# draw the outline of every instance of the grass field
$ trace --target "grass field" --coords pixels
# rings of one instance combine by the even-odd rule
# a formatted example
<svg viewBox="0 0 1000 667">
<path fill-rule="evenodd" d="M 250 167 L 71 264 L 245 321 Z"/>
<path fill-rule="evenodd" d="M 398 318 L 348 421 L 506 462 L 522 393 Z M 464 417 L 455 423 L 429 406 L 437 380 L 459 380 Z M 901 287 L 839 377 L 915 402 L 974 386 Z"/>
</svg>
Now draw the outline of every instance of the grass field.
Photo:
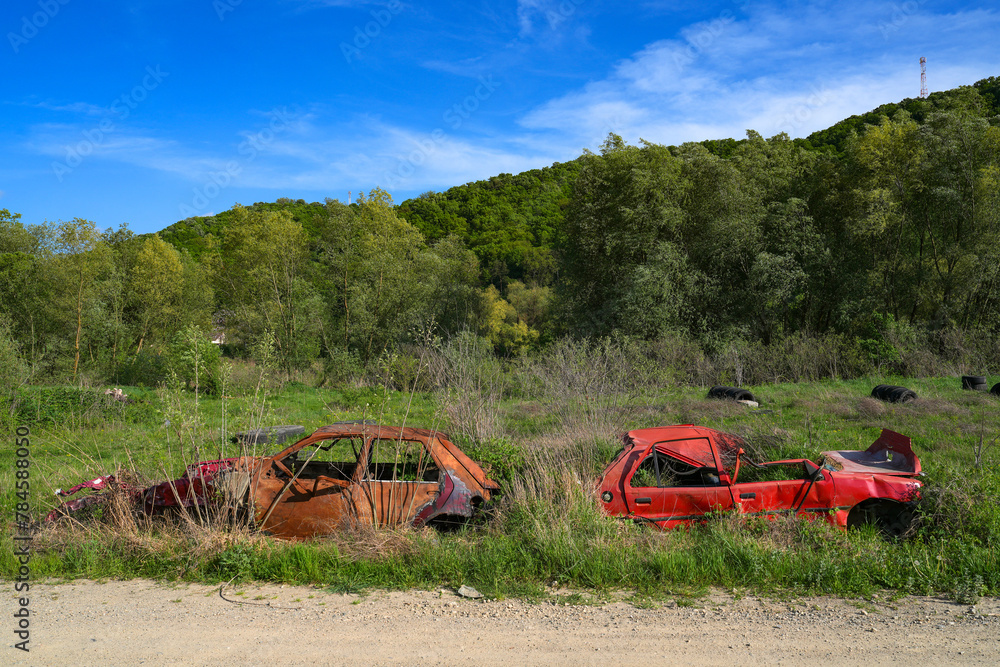
<svg viewBox="0 0 1000 667">
<path fill-rule="evenodd" d="M 137 402 L 123 407 L 91 395 L 50 408 L 44 390 L 27 396 L 6 436 L 12 444 L 14 426 L 31 428 L 31 508 L 38 518 L 57 502 L 53 490 L 120 469 L 147 481 L 177 477 L 187 463 L 235 453 L 225 435 L 262 425 L 301 424 L 310 430 L 335 421 L 366 418 L 389 424 L 440 428 L 450 433 L 458 445 L 486 465 L 505 488 L 491 519 L 450 534 L 426 530 L 358 531 L 295 545 L 243 532 L 227 532 L 192 521 L 146 522 L 117 518 L 42 526 L 33 541 L 32 577 L 149 577 L 217 582 L 232 578 L 316 584 L 344 590 L 472 585 L 489 596 L 541 596 L 553 585 L 601 591 L 628 589 L 640 600 L 692 595 L 712 585 L 738 591 L 853 594 L 946 592 L 963 601 L 1000 591 L 1000 445 L 1000 397 L 962 390 L 958 377 L 919 379 L 886 378 L 748 387 L 760 401 L 760 409 L 705 398 L 705 388 L 671 387 L 653 391 L 611 383 L 510 382 L 505 391 L 463 388 L 422 393 L 393 392 L 378 388 L 317 389 L 298 383 L 229 392 L 232 396 L 204 397 L 187 391 L 124 389 Z M 796 519 L 770 522 L 723 514 L 689 530 L 661 533 L 602 516 L 588 486 L 615 452 L 617 435 L 630 428 L 689 422 L 737 433 L 767 457 L 815 456 L 824 449 L 865 449 L 884 427 L 909 435 L 926 472 L 922 518 L 915 536 L 890 543 L 871 530 L 846 532 Z M 10 452 L 0 470 L 0 497 L 7 526 L 0 563 L 2 576 L 13 576 L 14 461 Z M 891 406 L 868 398 L 871 387 L 883 383 L 907 385 L 921 397 L 915 402 Z"/>
</svg>

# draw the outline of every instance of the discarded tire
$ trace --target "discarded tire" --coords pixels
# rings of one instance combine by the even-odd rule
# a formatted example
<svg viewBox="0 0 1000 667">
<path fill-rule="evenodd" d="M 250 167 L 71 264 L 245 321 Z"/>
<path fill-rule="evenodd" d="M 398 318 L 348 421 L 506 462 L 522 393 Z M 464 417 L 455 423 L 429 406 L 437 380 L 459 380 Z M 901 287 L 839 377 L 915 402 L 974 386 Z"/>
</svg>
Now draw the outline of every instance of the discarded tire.
<svg viewBox="0 0 1000 667">
<path fill-rule="evenodd" d="M 891 385 L 877 385 L 871 392 L 872 397 L 882 401 L 894 403 L 901 403 L 917 399 L 916 393 L 909 389 L 904 387 Z"/>
<path fill-rule="evenodd" d="M 710 388 L 707 398 L 743 401 L 755 401 L 753 394 L 747 390 L 741 388 L 726 386 L 714 386 Z"/>
<path fill-rule="evenodd" d="M 262 445 L 266 444 L 277 445 L 282 443 L 294 436 L 300 436 L 304 434 L 305 430 L 304 426 L 298 425 L 283 425 L 251 430 L 234 434 L 231 438 L 231 442 L 249 445 Z"/>
<path fill-rule="evenodd" d="M 990 393 L 994 395 L 1000 396 L 1000 383 L 997 383 L 990 389 Z"/>
<path fill-rule="evenodd" d="M 987 382 L 985 376 L 962 376 L 962 388 L 967 390 L 986 391 L 987 389 Z"/>
</svg>

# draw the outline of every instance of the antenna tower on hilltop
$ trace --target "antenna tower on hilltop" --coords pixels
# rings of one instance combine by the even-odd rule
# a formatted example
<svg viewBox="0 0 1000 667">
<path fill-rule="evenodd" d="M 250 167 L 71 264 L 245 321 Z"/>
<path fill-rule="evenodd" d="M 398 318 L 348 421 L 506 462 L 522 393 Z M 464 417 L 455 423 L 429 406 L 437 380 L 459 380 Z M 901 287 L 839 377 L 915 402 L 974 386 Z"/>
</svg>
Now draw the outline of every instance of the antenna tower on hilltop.
<svg viewBox="0 0 1000 667">
<path fill-rule="evenodd" d="M 926 57 L 920 57 L 921 75 L 921 81 L 920 98 L 926 98 L 928 94 L 926 79 Z"/>
</svg>

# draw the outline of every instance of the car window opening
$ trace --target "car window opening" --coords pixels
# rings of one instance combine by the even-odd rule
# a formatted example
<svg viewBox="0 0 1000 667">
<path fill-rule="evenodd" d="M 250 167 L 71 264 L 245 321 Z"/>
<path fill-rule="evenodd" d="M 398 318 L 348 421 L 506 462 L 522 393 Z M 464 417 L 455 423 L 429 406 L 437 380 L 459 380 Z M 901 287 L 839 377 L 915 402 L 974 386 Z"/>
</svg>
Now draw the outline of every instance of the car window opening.
<svg viewBox="0 0 1000 667">
<path fill-rule="evenodd" d="M 438 482 L 440 471 L 430 454 L 422 443 L 409 440 L 392 440 L 376 439 L 372 443 L 369 473 L 372 478 L 379 481 L 405 481 Z"/>
<path fill-rule="evenodd" d="M 282 460 L 283 464 L 300 479 L 314 479 L 321 477 L 349 482 L 353 477 L 357 464 L 357 457 L 361 449 L 361 441 L 357 438 L 338 438 L 329 440 L 324 440 L 293 453 Z"/>
<path fill-rule="evenodd" d="M 812 476 L 803 462 L 799 461 L 788 463 L 777 463 L 761 465 L 756 464 L 746 465 L 749 461 L 744 460 L 744 465 L 741 465 L 738 477 L 734 483 L 739 484 L 778 481 L 797 481 L 810 480 Z"/>
<path fill-rule="evenodd" d="M 720 484 L 718 472 L 715 468 L 694 466 L 670 456 L 657 452 L 646 457 L 632 476 L 630 486 L 634 488 L 652 488 L 683 487 L 716 486 Z"/>
</svg>

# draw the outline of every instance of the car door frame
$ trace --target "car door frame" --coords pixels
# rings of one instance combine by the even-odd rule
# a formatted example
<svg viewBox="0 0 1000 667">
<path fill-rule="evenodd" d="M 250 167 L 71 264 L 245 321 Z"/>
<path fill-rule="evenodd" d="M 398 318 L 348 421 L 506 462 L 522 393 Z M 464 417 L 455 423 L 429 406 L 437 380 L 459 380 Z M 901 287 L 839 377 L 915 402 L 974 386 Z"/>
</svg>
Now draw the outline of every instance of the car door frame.
<svg viewBox="0 0 1000 667">
<path fill-rule="evenodd" d="M 716 485 L 633 487 L 631 483 L 633 477 L 652 452 L 656 451 L 658 456 L 668 456 L 688 465 L 700 468 L 709 468 L 704 463 L 687 457 L 669 448 L 669 444 L 680 440 L 658 442 L 646 447 L 638 457 L 634 458 L 624 478 L 623 493 L 629 516 L 635 520 L 653 523 L 662 528 L 668 528 L 702 520 L 710 513 L 729 510 L 733 505 L 733 497 L 724 474 L 719 474 L 720 482 Z M 714 446 L 711 447 L 716 460 L 715 470 L 720 473 Z M 682 441 L 691 441 L 690 437 Z M 712 441 L 706 438 L 710 446 Z"/>
</svg>

